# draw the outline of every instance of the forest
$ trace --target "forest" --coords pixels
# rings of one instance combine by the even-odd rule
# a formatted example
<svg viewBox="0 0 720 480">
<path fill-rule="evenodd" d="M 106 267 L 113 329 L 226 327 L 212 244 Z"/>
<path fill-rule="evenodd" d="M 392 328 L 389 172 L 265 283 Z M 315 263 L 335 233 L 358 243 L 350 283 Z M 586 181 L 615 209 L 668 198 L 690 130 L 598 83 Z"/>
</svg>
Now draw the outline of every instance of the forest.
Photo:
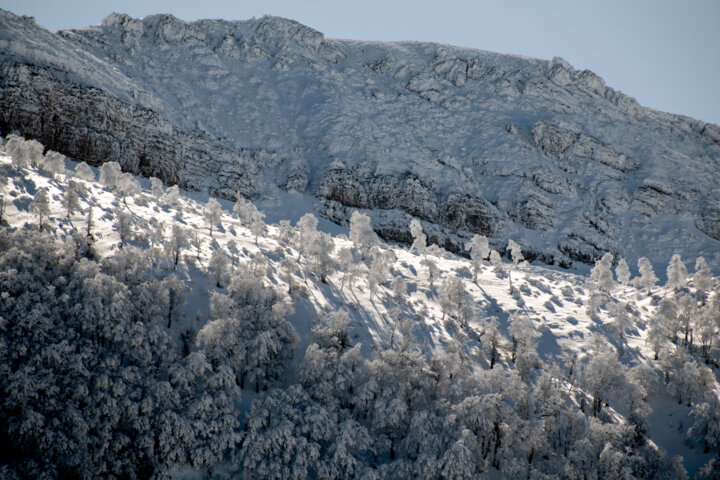
<svg viewBox="0 0 720 480">
<path fill-rule="evenodd" d="M 643 479 L 720 478 L 720 285 L 701 256 L 689 271 L 679 251 L 667 265 L 662 286 L 650 261 L 640 257 L 634 279 L 627 261 L 607 252 L 586 277 L 527 263 L 517 242 L 493 250 L 485 237 L 476 235 L 468 245 L 465 258 L 428 244 L 420 221 L 411 222 L 412 246 L 380 242 L 367 215 L 354 211 L 345 233 L 329 234 L 313 214 L 269 224 L 255 204 L 239 195 L 233 205 L 205 195 L 200 201 L 187 192 L 123 172 L 114 161 L 97 168 L 74 162 L 32 140 L 7 135 L 0 161 L 0 478 L 36 478 L 447 479 L 483 478 L 540 479 Z M 680 412 L 689 419 L 680 431 L 665 432 L 655 411 Z M 662 446 L 681 443 L 697 466 Z M 553 332 L 580 324 L 586 335 L 563 337 Z M 554 330 L 547 325 L 556 317 L 563 323 Z"/>
</svg>

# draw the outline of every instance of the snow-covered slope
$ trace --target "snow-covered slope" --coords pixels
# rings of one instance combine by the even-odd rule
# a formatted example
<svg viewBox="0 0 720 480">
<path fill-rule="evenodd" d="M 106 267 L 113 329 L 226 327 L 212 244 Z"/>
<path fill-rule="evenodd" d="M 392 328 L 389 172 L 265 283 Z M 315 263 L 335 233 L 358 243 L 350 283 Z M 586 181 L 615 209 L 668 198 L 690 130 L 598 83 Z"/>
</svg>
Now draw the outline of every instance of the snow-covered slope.
<svg viewBox="0 0 720 480">
<path fill-rule="evenodd" d="M 409 242 L 409 219 L 420 218 L 431 240 L 458 252 L 473 233 L 486 234 L 501 252 L 511 237 L 520 243 L 527 257 L 583 271 L 607 250 L 626 258 L 632 266 L 643 255 L 661 268 L 675 252 L 705 256 L 716 273 L 720 271 L 720 198 L 717 191 L 720 168 L 720 127 L 693 119 L 644 108 L 588 71 L 577 71 L 560 58 L 546 61 L 429 43 L 378 43 L 327 39 L 320 33 L 288 19 L 268 17 L 243 21 L 206 20 L 188 23 L 165 14 L 136 19 L 113 13 L 100 26 L 52 33 L 8 12 L 0 12 L 0 128 L 37 138 L 49 147 L 95 164 L 114 159 L 127 169 L 230 199 L 237 193 L 261 199 L 279 196 L 278 189 L 299 192 L 320 200 L 308 202 L 318 214 L 345 225 L 353 209 L 363 209 L 372 216 L 375 229 L 386 239 Z"/>
<path fill-rule="evenodd" d="M 597 280 L 545 266 L 481 263 L 474 283 L 471 261 L 434 247 L 421 252 L 389 244 L 380 244 L 371 257 L 361 260 L 362 245 L 328 222 L 320 222 L 320 230 L 332 231 L 319 250 L 311 248 L 306 230 L 278 222 L 284 212 L 291 212 L 303 197 L 294 191 L 276 199 L 272 223 L 265 225 L 241 212 L 242 220 L 230 213 L 233 205 L 223 200 L 221 218 L 207 222 L 208 193 L 151 190 L 146 179 L 138 179 L 144 188 L 122 198 L 132 187 L 110 188 L 96 181 L 97 171 L 81 174 L 76 163 L 67 160 L 66 169 L 36 157 L 37 167 L 14 168 L 8 156 L 0 155 L 0 172 L 7 181 L 1 184 L 3 229 L 37 229 L 39 192 L 47 192 L 48 209 L 44 211 L 43 229 L 59 241 L 67 241 L 87 229 L 87 216 L 92 206 L 94 247 L 99 258 L 114 256 L 132 247 L 159 271 L 175 272 L 190 288 L 183 313 L 168 330 L 180 346 L 188 331 L 202 333 L 210 322 L 210 296 L 227 291 L 227 279 L 219 277 L 213 258 L 219 253 L 231 260 L 225 275 L 251 277 L 288 297 L 295 311 L 289 318 L 299 336 L 293 361 L 279 383 L 286 386 L 298 382 L 297 369 L 312 339 L 317 319 L 345 310 L 350 321 L 350 344 L 359 345 L 367 358 L 394 345 L 393 337 L 411 336 L 436 372 L 444 372 L 443 362 L 461 361 L 483 379 L 494 363 L 521 376 L 528 385 L 541 384 L 540 375 L 551 375 L 563 394 L 580 402 L 604 392 L 613 421 L 620 425 L 638 424 L 629 417 L 639 400 L 644 406 L 637 410 L 647 421 L 649 443 L 664 448 L 670 456 L 683 455 L 685 468 L 694 473 L 711 458 L 696 440 L 686 441 L 688 428 L 696 421 L 687 414 L 704 399 L 718 399 L 718 280 L 711 278 L 707 294 L 699 295 L 700 281 L 682 277 L 678 288 L 654 286 L 648 290 L 611 283 L 604 293 L 598 290 Z M 679 302 L 672 320 L 675 330 L 660 330 L 665 300 Z M 174 246 L 174 230 L 178 225 L 187 232 L 189 242 L 180 247 Z M 252 401 L 263 397 L 244 389 L 240 410 L 247 412 Z M 613 359 L 616 371 L 606 372 L 595 361 L 600 358 Z M 68 190 L 79 192 L 78 202 L 68 209 Z M 691 326 L 689 343 L 682 340 L 683 321 Z M 682 384 L 682 375 L 711 375 Z M 711 369 L 697 370 L 705 357 Z M 174 252 L 179 251 L 179 263 L 173 267 Z M 687 400 L 686 392 L 693 391 L 694 400 Z M 590 407 L 576 407 L 589 415 Z"/>
</svg>

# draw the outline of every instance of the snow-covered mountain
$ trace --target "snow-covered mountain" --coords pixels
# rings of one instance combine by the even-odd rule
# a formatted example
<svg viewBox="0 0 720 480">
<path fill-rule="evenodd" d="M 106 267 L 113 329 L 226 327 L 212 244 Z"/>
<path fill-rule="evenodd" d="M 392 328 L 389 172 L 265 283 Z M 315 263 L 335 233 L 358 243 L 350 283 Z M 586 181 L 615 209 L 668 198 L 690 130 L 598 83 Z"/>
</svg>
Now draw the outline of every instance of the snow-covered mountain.
<svg viewBox="0 0 720 480">
<path fill-rule="evenodd" d="M 386 240 L 410 241 L 409 220 L 420 218 L 431 240 L 457 252 L 474 232 L 486 235 L 502 252 L 510 237 L 519 242 L 526 256 L 552 264 L 585 268 L 609 250 L 634 264 L 637 257 L 646 256 L 659 268 L 676 252 L 705 256 L 715 272 L 720 271 L 720 126 L 642 107 L 635 100 L 611 88 L 590 71 L 578 71 L 560 58 L 547 61 L 429 43 L 382 43 L 327 39 L 320 33 L 291 20 L 274 17 L 237 21 L 206 20 L 189 23 L 165 14 L 138 19 L 111 13 L 100 26 L 52 33 L 34 24 L 33 19 L 0 12 L 0 128 L 40 140 L 48 147 L 94 164 L 115 159 L 125 169 L 224 197 L 275 198 L 279 189 L 301 192 L 315 199 L 311 209 L 333 221 L 344 225 L 355 208 L 369 212 L 375 228 Z"/>
<path fill-rule="evenodd" d="M 11 137 L 0 156 L 0 429 L 9 436 L 0 443 L 0 477 L 63 471 L 96 476 L 120 473 L 188 478 L 304 478 L 683 478 L 684 469 L 711 479 L 720 445 L 718 384 L 720 296 L 717 281 L 699 261 L 694 274 L 685 267 L 667 268 L 672 280 L 662 287 L 644 270 L 642 280 L 632 287 L 629 275 L 601 260 L 590 278 L 541 265 L 466 259 L 424 243 L 423 232 L 415 229 L 412 249 L 377 241 L 360 214 L 332 236 L 316 229 L 317 221 L 308 214 L 295 223 L 265 223 L 250 202 L 216 202 L 205 193 L 183 191 L 121 173 L 108 162 L 99 171 L 51 153 L 41 156 L 42 145 Z M 277 209 L 290 212 L 301 195 L 291 192 Z"/>
</svg>

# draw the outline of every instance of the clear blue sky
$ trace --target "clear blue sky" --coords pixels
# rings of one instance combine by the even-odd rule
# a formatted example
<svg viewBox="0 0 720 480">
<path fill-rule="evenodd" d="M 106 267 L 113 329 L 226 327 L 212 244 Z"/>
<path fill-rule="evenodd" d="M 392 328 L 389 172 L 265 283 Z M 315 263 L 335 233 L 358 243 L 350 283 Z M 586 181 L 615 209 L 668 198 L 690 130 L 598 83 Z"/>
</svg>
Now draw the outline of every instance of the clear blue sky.
<svg viewBox="0 0 720 480">
<path fill-rule="evenodd" d="M 207 0 L 203 1 L 103 0 L 0 0 L 0 8 L 35 17 L 40 25 L 53 30 L 98 24 L 109 12 L 116 11 L 140 17 L 155 13 L 170 13 L 182 19 L 217 18 L 240 20 L 270 14 L 292 18 L 323 32 L 327 37 L 366 40 L 425 40 L 546 59 L 561 55 L 578 69 L 589 69 L 603 77 L 608 85 L 636 98 L 643 105 L 720 124 L 720 0 L 613 0 L 595 1 L 573 0 L 436 0 L 432 1 L 374 0 Z"/>
</svg>

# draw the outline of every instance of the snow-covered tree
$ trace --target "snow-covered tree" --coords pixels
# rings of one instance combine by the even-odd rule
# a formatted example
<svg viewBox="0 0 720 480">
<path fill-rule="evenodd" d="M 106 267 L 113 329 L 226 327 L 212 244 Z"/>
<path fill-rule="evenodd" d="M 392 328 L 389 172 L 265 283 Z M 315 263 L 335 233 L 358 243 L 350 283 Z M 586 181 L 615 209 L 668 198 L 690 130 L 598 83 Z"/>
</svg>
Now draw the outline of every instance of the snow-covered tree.
<svg viewBox="0 0 720 480">
<path fill-rule="evenodd" d="M 482 263 L 490 254 L 490 250 L 488 241 L 486 237 L 481 235 L 476 234 L 470 242 L 466 245 L 466 249 L 470 252 L 473 270 L 473 282 L 477 283 L 477 275 Z"/>
<path fill-rule="evenodd" d="M 7 135 L 7 141 L 5 145 L 5 151 L 11 158 L 11 162 L 13 167 L 16 171 L 21 172 L 29 166 L 29 162 L 28 153 L 25 147 L 25 142 L 23 138 L 13 134 Z"/>
<path fill-rule="evenodd" d="M 208 269 L 218 288 L 222 288 L 225 284 L 229 273 L 229 259 L 221 249 L 215 249 L 210 258 L 208 265 Z"/>
<path fill-rule="evenodd" d="M 671 258 L 666 271 L 667 273 L 667 286 L 677 290 L 685 283 L 688 273 L 680 255 L 675 253 Z"/>
<path fill-rule="evenodd" d="M 378 287 L 388 279 L 390 267 L 389 260 L 376 249 L 374 256 L 373 254 L 368 275 L 368 285 L 370 292 L 370 296 L 371 300 L 375 296 Z"/>
<path fill-rule="evenodd" d="M 615 274 L 618 281 L 621 285 L 629 285 L 632 283 L 630 282 L 631 274 L 628 265 L 624 258 L 620 258 L 615 269 Z"/>
<path fill-rule="evenodd" d="M 598 416 L 601 412 L 603 407 L 609 400 L 613 394 L 621 389 L 624 384 L 624 375 L 626 371 L 626 367 L 618 361 L 617 357 L 608 345 L 594 351 L 587 355 L 587 362 L 584 366 L 582 378 L 587 390 L 592 396 L 592 412 L 594 416 Z"/>
<path fill-rule="evenodd" d="M 164 200 L 165 205 L 172 207 L 177 207 L 179 203 L 179 189 L 177 185 L 173 185 L 168 188 L 165 195 Z"/>
<path fill-rule="evenodd" d="M 440 270 L 437 265 L 436 262 L 429 257 L 426 257 L 421 260 L 421 264 L 427 269 L 428 275 L 428 280 L 432 288 L 434 284 L 434 280 L 440 276 Z"/>
<path fill-rule="evenodd" d="M 107 188 L 111 190 L 115 189 L 120 178 L 122 176 L 122 172 L 120 166 L 117 162 L 105 162 L 100 168 L 100 174 L 99 181 Z"/>
<path fill-rule="evenodd" d="M 371 225 L 369 216 L 358 211 L 354 211 L 351 216 L 350 221 L 350 230 L 349 235 L 350 239 L 361 254 L 361 257 L 364 261 L 369 255 L 373 248 L 380 244 L 377 235 Z"/>
<path fill-rule="evenodd" d="M 511 359 L 514 363 L 519 376 L 526 382 L 528 382 L 532 371 L 539 366 L 539 359 L 536 352 L 536 340 L 541 336 L 530 319 L 523 315 L 512 315 L 510 318 L 508 332 L 510 333 L 512 342 Z"/>
<path fill-rule="evenodd" d="M 165 194 L 163 186 L 162 181 L 155 177 L 150 177 L 149 181 L 151 185 L 151 193 L 154 198 L 159 203 L 163 198 Z"/>
<path fill-rule="evenodd" d="M 34 197 L 29 206 L 31 211 L 38 215 L 38 223 L 39 231 L 43 229 L 44 224 L 43 220 L 50 215 L 50 198 L 47 189 L 41 188 L 36 192 Z"/>
<path fill-rule="evenodd" d="M 698 437 L 703 441 L 704 447 L 704 452 L 708 453 L 712 451 L 716 453 L 720 452 L 720 400 L 715 398 L 699 404 L 693 409 L 690 415 L 694 417 L 695 421 L 689 432 L 693 436 Z"/>
<path fill-rule="evenodd" d="M 353 253 L 351 248 L 346 247 L 339 250 L 337 256 L 337 265 L 340 272 L 342 272 L 341 287 L 340 286 L 341 292 L 347 282 L 351 289 L 354 282 L 358 275 L 357 263 L 355 261 Z"/>
<path fill-rule="evenodd" d="M 172 254 L 174 264 L 176 267 L 183 249 L 187 248 L 189 241 L 188 231 L 177 222 L 173 222 L 172 228 L 168 246 Z"/>
<path fill-rule="evenodd" d="M 55 151 L 50 150 L 44 155 L 43 166 L 43 170 L 47 172 L 50 176 L 54 180 L 57 174 L 61 174 L 65 172 L 65 156 Z"/>
<path fill-rule="evenodd" d="M 707 293 L 710 289 L 712 285 L 712 277 L 707 262 L 704 257 L 697 257 L 695 265 L 695 272 L 693 275 L 693 283 L 695 287 L 697 296 L 701 301 L 704 304 L 706 300 Z"/>
<path fill-rule="evenodd" d="M 222 223 L 222 208 L 219 202 L 214 198 L 210 197 L 207 202 L 204 209 L 203 216 L 205 221 L 209 228 L 210 235 L 212 238 L 213 226 L 220 226 Z"/>
<path fill-rule="evenodd" d="M 334 242 L 331 236 L 324 232 L 317 232 L 313 237 L 312 243 L 308 246 L 310 255 L 316 271 L 320 276 L 321 283 L 327 283 L 327 277 L 332 270 L 337 266 L 332 254 L 335 248 Z"/>
<path fill-rule="evenodd" d="M 44 146 L 37 140 L 32 139 L 24 141 L 24 148 L 26 151 L 26 155 L 30 165 L 33 168 L 38 169 L 42 163 Z"/>
<path fill-rule="evenodd" d="M 608 292 L 612 291 L 616 286 L 611 268 L 613 260 L 613 256 L 610 252 L 606 252 L 601 259 L 596 261 L 595 265 L 591 271 L 591 278 L 596 281 L 598 288 L 603 291 Z"/>
<path fill-rule="evenodd" d="M 78 194 L 79 184 L 71 179 L 68 183 L 68 185 L 63 192 L 62 204 L 65 209 L 67 213 L 67 219 L 75 212 L 80 209 L 80 199 Z"/>
<path fill-rule="evenodd" d="M 79 162 L 75 167 L 75 176 L 80 179 L 86 181 L 91 182 L 95 182 L 95 175 L 93 169 L 85 162 Z"/>
<path fill-rule="evenodd" d="M 449 276 L 443 282 L 440 288 L 439 296 L 439 300 L 443 313 L 443 319 L 447 315 L 458 321 L 461 327 L 467 326 L 468 322 L 474 318 L 475 314 L 475 307 L 473 299 L 467 291 L 461 279 L 454 276 Z"/>
<path fill-rule="evenodd" d="M 618 303 L 613 303 L 610 309 L 610 313 L 612 317 L 612 327 L 615 331 L 620 339 L 625 339 L 626 331 L 634 327 L 634 323 L 625 303 L 620 302 Z"/>
<path fill-rule="evenodd" d="M 211 298 L 211 319 L 198 334 L 198 340 L 205 350 L 208 360 L 215 365 L 226 364 L 233 369 L 242 388 L 248 382 L 254 383 L 256 392 L 270 380 L 277 378 L 283 370 L 285 362 L 291 358 L 293 345 L 297 339 L 296 331 L 286 319 L 292 310 L 274 290 L 266 288 L 254 279 L 241 275 L 234 275 L 229 284 L 227 294 L 214 293 Z"/>
<path fill-rule="evenodd" d="M 517 243 L 510 239 L 508 243 L 507 250 L 513 262 L 514 268 L 517 268 L 518 263 L 524 259 L 522 254 L 521 247 Z M 508 276 L 509 290 L 512 295 L 514 291 L 512 280 L 512 276 L 511 272 L 508 272 Z"/>
<path fill-rule="evenodd" d="M 651 264 L 649 260 L 645 257 L 638 258 L 638 266 L 640 277 L 638 277 L 633 280 L 633 284 L 639 288 L 645 288 L 649 294 L 651 288 L 655 285 L 658 280 L 655 274 Z"/>
<path fill-rule="evenodd" d="M 510 239 L 508 243 L 507 249 L 514 264 L 517 268 L 518 263 L 524 260 L 524 256 L 523 256 L 521 248 L 517 243 Z"/>
<path fill-rule="evenodd" d="M 496 317 L 490 317 L 488 320 L 484 330 L 483 342 L 483 346 L 488 350 L 487 354 L 490 360 L 490 369 L 493 369 L 496 363 L 500 359 L 499 349 L 501 338 L 498 322 Z"/>
<path fill-rule="evenodd" d="M 141 192 L 141 187 L 135 176 L 129 173 L 120 173 L 116 178 L 113 190 L 121 199 L 123 203 L 127 206 L 126 197 L 133 197 L 137 195 Z M 101 171 L 101 177 L 102 175 L 102 169 Z"/>
<path fill-rule="evenodd" d="M 692 406 L 693 402 L 702 401 L 707 393 L 715 383 L 714 374 L 707 367 L 697 364 L 693 359 L 689 359 L 672 371 L 670 375 L 670 380 L 667 386 L 668 393 L 676 397 L 679 404 L 684 403 L 688 406 Z"/>
<path fill-rule="evenodd" d="M 416 219 L 412 219 L 410 223 L 410 229 L 411 235 L 414 240 L 410 250 L 415 250 L 419 255 L 423 254 L 427 245 L 427 238 L 422 228 L 420 221 Z"/>
<path fill-rule="evenodd" d="M 120 237 L 120 241 L 119 248 L 123 248 L 126 243 L 132 239 L 133 231 L 133 227 L 132 216 L 127 212 L 123 210 L 117 209 L 115 213 L 115 227 Z"/>
<path fill-rule="evenodd" d="M 200 260 L 200 256 L 204 242 L 204 238 L 197 229 L 190 229 L 188 232 L 189 243 L 191 247 L 195 248 L 196 254 L 196 259 Z"/>
</svg>

